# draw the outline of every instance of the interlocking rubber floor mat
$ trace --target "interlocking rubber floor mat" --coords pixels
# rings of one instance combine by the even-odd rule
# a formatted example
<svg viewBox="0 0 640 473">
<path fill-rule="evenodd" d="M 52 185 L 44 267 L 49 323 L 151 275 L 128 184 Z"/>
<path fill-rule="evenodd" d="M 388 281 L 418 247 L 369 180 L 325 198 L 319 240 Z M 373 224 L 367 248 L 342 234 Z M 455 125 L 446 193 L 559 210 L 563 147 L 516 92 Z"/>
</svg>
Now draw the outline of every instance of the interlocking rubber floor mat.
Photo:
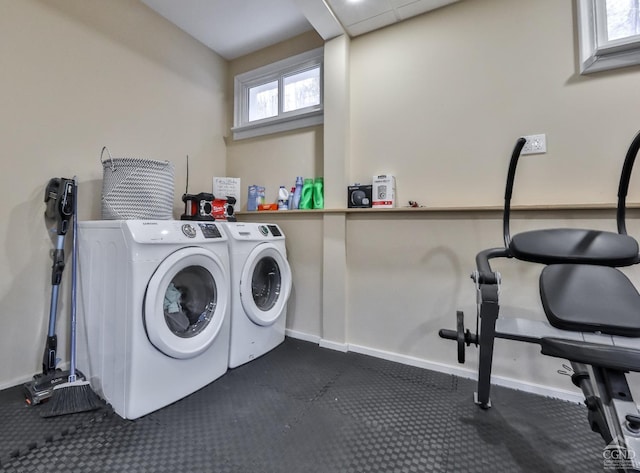
<svg viewBox="0 0 640 473">
<path fill-rule="evenodd" d="M 41 418 L 42 410 L 46 408 L 44 404 L 30 407 L 26 404 L 22 385 L 0 391 L 0 469 L 11 460 L 41 446 L 45 443 L 53 441 L 70 434 L 86 425 L 101 421 L 103 417 L 111 414 L 111 409 L 107 406 L 100 410 L 48 418 Z"/>
<path fill-rule="evenodd" d="M 111 414 L 96 418 L 71 416 L 45 434 L 40 423 L 27 420 L 28 413 L 20 404 L 5 405 L 11 390 L 2 394 L 1 439 L 11 439 L 11 431 L 19 426 L 25 430 L 8 450 L 9 461 L 3 462 L 4 472 L 144 473 L 369 473 L 466 472 L 475 473 L 526 472 L 603 472 L 603 441 L 589 429 L 584 406 L 493 386 L 491 410 L 480 410 L 473 402 L 474 381 L 352 353 L 335 352 L 307 342 L 290 339 L 265 356 L 233 370 L 201 390 L 169 406 L 132 422 Z"/>
</svg>

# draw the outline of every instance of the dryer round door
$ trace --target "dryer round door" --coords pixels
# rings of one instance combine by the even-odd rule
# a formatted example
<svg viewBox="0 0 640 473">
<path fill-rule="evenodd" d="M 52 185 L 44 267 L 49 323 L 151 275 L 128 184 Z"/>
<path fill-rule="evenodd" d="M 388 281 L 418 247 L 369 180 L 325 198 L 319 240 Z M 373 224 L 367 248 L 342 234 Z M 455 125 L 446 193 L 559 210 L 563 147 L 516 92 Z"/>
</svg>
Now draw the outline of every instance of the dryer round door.
<svg viewBox="0 0 640 473">
<path fill-rule="evenodd" d="M 243 268 L 240 281 L 240 296 L 243 308 L 250 320 L 259 325 L 264 326 L 273 325 L 282 313 L 290 295 L 292 281 L 290 267 L 286 259 L 276 246 L 270 243 L 264 243 L 255 247 L 250 253 Z"/>
<path fill-rule="evenodd" d="M 225 320 L 229 299 L 229 277 L 222 260 L 215 254 L 200 247 L 187 247 L 170 254 L 156 269 L 148 284 L 144 300 L 143 319 L 149 340 L 159 350 L 170 357 L 182 359 L 195 357 L 209 348 L 219 333 Z"/>
</svg>

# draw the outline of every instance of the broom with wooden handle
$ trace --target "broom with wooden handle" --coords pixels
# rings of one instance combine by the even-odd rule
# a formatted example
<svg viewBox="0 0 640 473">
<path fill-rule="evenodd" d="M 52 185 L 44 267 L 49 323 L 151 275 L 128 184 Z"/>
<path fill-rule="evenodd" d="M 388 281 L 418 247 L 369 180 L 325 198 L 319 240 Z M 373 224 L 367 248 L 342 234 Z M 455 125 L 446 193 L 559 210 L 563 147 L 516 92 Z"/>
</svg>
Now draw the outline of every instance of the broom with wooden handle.
<svg viewBox="0 0 640 473">
<path fill-rule="evenodd" d="M 88 381 L 77 379 L 76 370 L 76 332 L 77 310 L 77 271 L 78 249 L 77 231 L 78 227 L 77 218 L 78 187 L 75 175 L 73 181 L 74 190 L 73 203 L 73 232 L 71 306 L 71 331 L 70 368 L 68 382 L 55 386 L 50 400 L 46 405 L 42 417 L 52 417 L 94 410 L 104 406 L 104 404 L 91 388 Z"/>
</svg>

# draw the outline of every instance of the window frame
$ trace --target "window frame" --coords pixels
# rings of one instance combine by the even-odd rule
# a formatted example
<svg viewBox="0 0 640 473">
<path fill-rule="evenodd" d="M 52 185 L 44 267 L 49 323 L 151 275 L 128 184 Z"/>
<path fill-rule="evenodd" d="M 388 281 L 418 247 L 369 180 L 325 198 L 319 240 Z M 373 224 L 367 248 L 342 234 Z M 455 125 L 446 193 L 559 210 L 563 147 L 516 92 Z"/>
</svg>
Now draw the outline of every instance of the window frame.
<svg viewBox="0 0 640 473">
<path fill-rule="evenodd" d="M 580 73 L 584 75 L 600 71 L 615 69 L 640 64 L 640 35 L 606 42 L 606 44 L 600 44 L 599 39 L 606 35 L 606 12 L 604 0 L 577 0 L 580 67 Z"/>
<path fill-rule="evenodd" d="M 323 123 L 324 86 L 324 48 L 321 47 L 253 70 L 236 75 L 234 79 L 234 125 L 231 129 L 234 140 L 249 138 L 316 125 Z M 320 104 L 283 113 L 284 90 L 283 86 L 284 78 L 296 73 L 305 71 L 316 67 L 320 68 Z M 278 112 L 276 116 L 249 122 L 249 92 L 251 88 L 276 80 L 278 84 Z"/>
</svg>

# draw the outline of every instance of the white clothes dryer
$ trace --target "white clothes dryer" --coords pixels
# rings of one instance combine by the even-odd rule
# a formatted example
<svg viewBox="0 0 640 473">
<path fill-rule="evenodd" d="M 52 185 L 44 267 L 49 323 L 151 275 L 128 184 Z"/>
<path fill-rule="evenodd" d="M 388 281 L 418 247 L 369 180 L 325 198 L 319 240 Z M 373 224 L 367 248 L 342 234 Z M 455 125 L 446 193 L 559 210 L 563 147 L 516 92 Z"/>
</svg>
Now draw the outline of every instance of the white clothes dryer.
<svg viewBox="0 0 640 473">
<path fill-rule="evenodd" d="M 78 326 L 77 335 L 78 365 L 96 392 L 113 406 L 116 413 L 127 419 L 135 419 L 172 403 L 194 392 L 223 375 L 228 366 L 230 318 L 230 297 L 228 239 L 223 228 L 215 223 L 162 220 L 79 221 L 78 312 Z"/>
<path fill-rule="evenodd" d="M 231 325 L 229 367 L 234 368 L 250 361 L 270 351 L 285 340 L 286 312 L 292 284 L 291 270 L 286 256 L 285 235 L 276 224 L 227 222 L 223 226 L 228 231 L 232 286 L 231 307 Z"/>
</svg>

